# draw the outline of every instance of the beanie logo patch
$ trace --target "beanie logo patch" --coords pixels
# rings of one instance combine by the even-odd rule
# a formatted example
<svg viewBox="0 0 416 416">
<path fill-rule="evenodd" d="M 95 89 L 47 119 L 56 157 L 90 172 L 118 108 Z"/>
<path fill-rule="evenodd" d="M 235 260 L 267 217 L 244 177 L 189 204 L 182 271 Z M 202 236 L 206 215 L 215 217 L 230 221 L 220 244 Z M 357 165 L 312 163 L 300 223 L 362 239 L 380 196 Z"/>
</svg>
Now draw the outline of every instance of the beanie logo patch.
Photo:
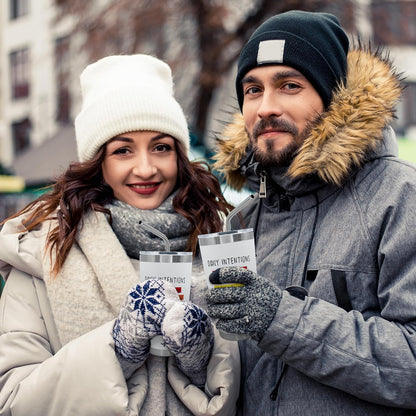
<svg viewBox="0 0 416 416">
<path fill-rule="evenodd" d="M 261 41 L 258 46 L 257 63 L 261 64 L 273 62 L 274 63 L 283 63 L 284 50 L 285 46 L 285 39 L 277 39 L 279 40 L 273 39 L 275 40 L 269 40 Z"/>
</svg>

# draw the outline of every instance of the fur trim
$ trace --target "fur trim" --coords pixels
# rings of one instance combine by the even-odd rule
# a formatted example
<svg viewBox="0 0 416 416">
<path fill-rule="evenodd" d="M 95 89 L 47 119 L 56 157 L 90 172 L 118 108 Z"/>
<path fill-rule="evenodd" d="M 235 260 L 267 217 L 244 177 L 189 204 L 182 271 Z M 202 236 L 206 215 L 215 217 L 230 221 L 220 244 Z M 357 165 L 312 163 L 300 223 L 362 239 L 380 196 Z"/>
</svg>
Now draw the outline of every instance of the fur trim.
<svg viewBox="0 0 416 416">
<path fill-rule="evenodd" d="M 217 138 L 218 150 L 213 157 L 214 161 L 213 168 L 225 176 L 226 181 L 229 185 L 237 190 L 241 190 L 245 183 L 246 179 L 239 171 L 239 162 L 244 156 L 250 143 L 249 139 L 246 132 L 244 120 L 241 113 L 236 113 L 233 118 L 233 122 L 226 127 L 222 134 L 222 138 Z"/>
<path fill-rule="evenodd" d="M 316 175 L 326 183 L 341 186 L 353 168 L 361 166 L 368 154 L 376 149 L 382 138 L 382 131 L 394 118 L 394 108 L 402 93 L 401 75 L 396 72 L 388 56 L 384 56 L 380 49 L 373 51 L 359 47 L 350 51 L 348 55 L 348 71 L 346 85 L 341 85 L 335 93 L 330 106 L 313 125 L 309 135 L 295 157 L 287 173 L 294 178 L 300 178 L 310 175 Z M 215 158 L 214 168 L 223 173 L 229 185 L 236 189 L 242 189 L 245 179 L 239 171 L 239 163 L 245 153 L 249 143 L 242 115 L 238 114 L 224 132 L 222 138 L 218 140 L 218 151 Z"/>
</svg>

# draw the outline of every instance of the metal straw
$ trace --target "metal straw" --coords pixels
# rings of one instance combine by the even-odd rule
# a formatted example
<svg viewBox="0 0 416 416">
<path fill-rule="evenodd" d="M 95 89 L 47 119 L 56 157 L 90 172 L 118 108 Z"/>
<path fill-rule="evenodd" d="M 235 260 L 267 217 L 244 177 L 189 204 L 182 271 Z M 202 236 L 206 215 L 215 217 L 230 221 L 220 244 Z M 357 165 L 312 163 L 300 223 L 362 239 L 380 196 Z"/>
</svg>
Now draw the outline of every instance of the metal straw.
<svg viewBox="0 0 416 416">
<path fill-rule="evenodd" d="M 152 226 L 149 225 L 141 221 L 139 221 L 139 225 L 140 225 L 148 231 L 155 235 L 159 237 L 164 241 L 165 245 L 165 251 L 170 251 L 170 243 L 167 237 L 161 232 Z"/>
<path fill-rule="evenodd" d="M 226 218 L 225 225 L 226 232 L 227 231 L 231 231 L 231 220 L 234 216 L 248 205 L 251 201 L 251 200 L 255 198 L 258 194 L 250 194 L 246 199 L 241 202 L 241 204 L 232 210 Z"/>
</svg>

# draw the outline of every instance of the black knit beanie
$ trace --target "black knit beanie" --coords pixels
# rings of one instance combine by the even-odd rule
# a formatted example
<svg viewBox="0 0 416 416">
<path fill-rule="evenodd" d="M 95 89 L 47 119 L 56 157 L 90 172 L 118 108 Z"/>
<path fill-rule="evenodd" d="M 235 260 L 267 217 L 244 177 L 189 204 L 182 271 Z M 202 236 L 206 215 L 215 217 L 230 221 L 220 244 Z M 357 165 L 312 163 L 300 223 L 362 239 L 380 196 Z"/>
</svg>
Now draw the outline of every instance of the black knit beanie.
<svg viewBox="0 0 416 416">
<path fill-rule="evenodd" d="M 345 81 L 347 68 L 347 56 L 349 45 L 348 37 L 335 16 L 327 13 L 308 12 L 295 10 L 273 16 L 264 22 L 252 35 L 240 53 L 236 83 L 236 89 L 240 110 L 244 99 L 241 81 L 248 71 L 258 66 L 279 64 L 293 67 L 302 73 L 312 84 L 322 99 L 325 107 L 330 104 L 333 91 L 337 84 Z"/>
</svg>

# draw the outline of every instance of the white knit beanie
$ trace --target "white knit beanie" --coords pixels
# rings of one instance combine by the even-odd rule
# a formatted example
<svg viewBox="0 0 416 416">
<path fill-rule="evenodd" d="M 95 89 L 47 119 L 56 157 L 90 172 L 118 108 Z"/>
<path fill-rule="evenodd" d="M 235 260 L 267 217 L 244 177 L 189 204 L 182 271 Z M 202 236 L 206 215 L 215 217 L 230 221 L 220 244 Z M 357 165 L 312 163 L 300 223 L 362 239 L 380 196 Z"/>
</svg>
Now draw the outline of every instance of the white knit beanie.
<svg viewBox="0 0 416 416">
<path fill-rule="evenodd" d="M 152 131 L 169 134 L 183 144 L 186 153 L 189 149 L 189 134 L 186 119 L 182 109 L 173 96 L 173 81 L 170 67 L 162 61 L 149 55 L 138 54 L 129 55 L 108 56 L 86 67 L 80 77 L 83 102 L 81 110 L 75 120 L 75 128 L 79 160 L 83 162 L 92 159 L 101 146 L 110 139 L 124 133 L 135 131 Z"/>
</svg>

